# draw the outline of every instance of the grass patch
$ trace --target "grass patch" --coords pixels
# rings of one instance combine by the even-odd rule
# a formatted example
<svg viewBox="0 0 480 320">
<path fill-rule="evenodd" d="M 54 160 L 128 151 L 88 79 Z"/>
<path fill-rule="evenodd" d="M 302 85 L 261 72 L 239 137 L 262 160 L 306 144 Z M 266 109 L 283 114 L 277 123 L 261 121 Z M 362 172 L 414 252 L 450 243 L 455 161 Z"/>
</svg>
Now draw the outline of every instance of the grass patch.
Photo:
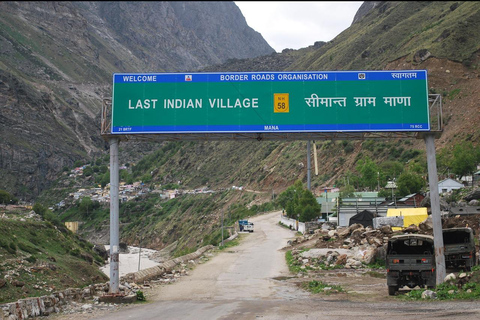
<svg viewBox="0 0 480 320">
<path fill-rule="evenodd" d="M 305 273 L 309 270 L 314 270 L 308 266 L 304 266 L 302 262 L 297 260 L 293 255 L 291 251 L 287 251 L 285 255 L 286 261 L 290 272 L 297 274 L 301 272 L 301 273 Z M 301 251 L 304 252 L 309 250 L 305 249 Z"/>
<path fill-rule="evenodd" d="M 450 282 L 445 282 L 440 284 L 433 290 L 437 295 L 437 300 L 480 300 L 480 266 L 474 266 L 471 272 L 467 274 L 468 282 L 460 284 L 458 280 Z M 400 299 L 409 300 L 422 300 L 422 293 L 428 289 L 420 289 L 418 290 L 412 290 L 404 295 L 399 296 Z"/>
<path fill-rule="evenodd" d="M 277 223 L 282 227 L 286 229 L 292 230 L 291 229 L 291 227 L 284 224 L 280 221 Z"/>
<path fill-rule="evenodd" d="M 285 255 L 286 261 L 290 272 L 294 273 L 305 272 L 305 269 L 301 269 L 300 266 L 300 265 L 296 259 L 294 259 L 294 258 L 291 251 L 287 251 Z"/>
<path fill-rule="evenodd" d="M 330 285 L 321 281 L 313 280 L 309 282 L 307 282 L 302 284 L 302 287 L 306 290 L 315 294 L 323 293 L 327 295 L 329 295 L 333 293 L 344 292 L 344 290 L 341 286 L 335 285 Z"/>
<path fill-rule="evenodd" d="M 339 264 L 341 265 L 335 265 L 337 264 L 332 265 L 328 265 L 323 262 L 322 262 L 318 264 L 319 267 L 324 270 L 329 270 L 342 269 L 346 266 Z"/>
<path fill-rule="evenodd" d="M 373 263 L 367 264 L 366 267 L 372 269 L 379 269 L 383 270 L 387 267 L 386 266 L 385 260 L 380 259 L 376 259 Z"/>
<path fill-rule="evenodd" d="M 223 247 L 221 244 L 218 248 L 220 249 L 218 250 L 224 250 L 233 247 L 238 246 L 240 243 L 238 236 L 236 239 L 226 242 L 225 241 Z"/>
</svg>

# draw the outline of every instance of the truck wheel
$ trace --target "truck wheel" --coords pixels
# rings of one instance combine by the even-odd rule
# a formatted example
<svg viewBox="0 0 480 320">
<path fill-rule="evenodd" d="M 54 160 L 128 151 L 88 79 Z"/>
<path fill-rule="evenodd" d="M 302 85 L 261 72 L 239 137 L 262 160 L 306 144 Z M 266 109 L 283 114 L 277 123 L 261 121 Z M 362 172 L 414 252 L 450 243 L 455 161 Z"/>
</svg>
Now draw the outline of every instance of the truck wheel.
<svg viewBox="0 0 480 320">
<path fill-rule="evenodd" d="M 388 294 L 391 296 L 395 295 L 395 294 L 397 290 L 397 286 L 388 286 Z"/>
</svg>

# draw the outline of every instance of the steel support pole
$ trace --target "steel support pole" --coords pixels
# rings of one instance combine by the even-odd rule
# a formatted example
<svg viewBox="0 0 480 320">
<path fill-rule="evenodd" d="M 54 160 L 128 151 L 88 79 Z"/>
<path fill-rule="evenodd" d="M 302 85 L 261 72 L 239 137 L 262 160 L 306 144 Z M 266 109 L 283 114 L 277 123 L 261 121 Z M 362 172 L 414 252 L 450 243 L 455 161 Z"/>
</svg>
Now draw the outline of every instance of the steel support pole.
<svg viewBox="0 0 480 320">
<path fill-rule="evenodd" d="M 436 265 L 436 284 L 438 285 L 444 282 L 446 274 L 446 269 L 444 253 L 444 246 L 442 230 L 442 226 L 438 185 L 438 181 L 436 159 L 434 139 L 435 139 L 434 134 L 426 134 L 425 139 L 427 156 L 427 160 L 429 183 L 430 195 L 431 211 L 433 226 Z"/>
<path fill-rule="evenodd" d="M 311 142 L 309 139 L 307 142 L 307 187 L 311 192 Z"/>
<path fill-rule="evenodd" d="M 221 224 L 222 222 L 221 235 L 222 239 L 221 244 L 222 248 L 224 245 L 224 213 L 222 209 L 222 219 Z"/>
<path fill-rule="evenodd" d="M 119 155 L 119 139 L 113 137 L 110 141 L 110 282 L 109 293 L 115 294 L 119 294 Z"/>
<path fill-rule="evenodd" d="M 315 175 L 318 176 L 318 162 L 317 155 L 316 144 L 314 140 L 313 142 L 313 147 L 314 159 L 315 171 Z"/>
</svg>

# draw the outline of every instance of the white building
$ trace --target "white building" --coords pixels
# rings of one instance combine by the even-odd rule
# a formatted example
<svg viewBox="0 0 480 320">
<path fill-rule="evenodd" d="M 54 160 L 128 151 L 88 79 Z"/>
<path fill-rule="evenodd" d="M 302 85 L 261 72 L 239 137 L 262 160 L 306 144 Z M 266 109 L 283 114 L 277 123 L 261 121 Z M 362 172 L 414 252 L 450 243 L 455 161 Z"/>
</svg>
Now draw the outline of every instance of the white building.
<svg viewBox="0 0 480 320">
<path fill-rule="evenodd" d="M 464 187 L 464 185 L 452 179 L 448 178 L 443 180 L 438 183 L 438 191 L 440 194 L 443 193 L 449 192 L 453 190 L 459 189 Z"/>
</svg>

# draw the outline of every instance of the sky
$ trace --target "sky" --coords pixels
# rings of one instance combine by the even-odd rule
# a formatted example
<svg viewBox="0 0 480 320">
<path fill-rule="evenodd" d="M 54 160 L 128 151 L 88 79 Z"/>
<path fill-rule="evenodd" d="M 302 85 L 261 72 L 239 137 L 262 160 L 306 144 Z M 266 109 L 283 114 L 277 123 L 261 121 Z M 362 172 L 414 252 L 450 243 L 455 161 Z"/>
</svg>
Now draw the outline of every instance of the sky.
<svg viewBox="0 0 480 320">
<path fill-rule="evenodd" d="M 298 1 L 235 1 L 235 4 L 239 7 L 249 26 L 256 31 L 260 33 L 270 46 L 278 52 L 281 52 L 284 48 L 295 49 L 304 48 L 314 44 L 317 41 L 329 41 L 335 38 L 339 34 L 350 26 L 357 11 L 364 1 L 312 1 L 308 2 Z"/>
</svg>

